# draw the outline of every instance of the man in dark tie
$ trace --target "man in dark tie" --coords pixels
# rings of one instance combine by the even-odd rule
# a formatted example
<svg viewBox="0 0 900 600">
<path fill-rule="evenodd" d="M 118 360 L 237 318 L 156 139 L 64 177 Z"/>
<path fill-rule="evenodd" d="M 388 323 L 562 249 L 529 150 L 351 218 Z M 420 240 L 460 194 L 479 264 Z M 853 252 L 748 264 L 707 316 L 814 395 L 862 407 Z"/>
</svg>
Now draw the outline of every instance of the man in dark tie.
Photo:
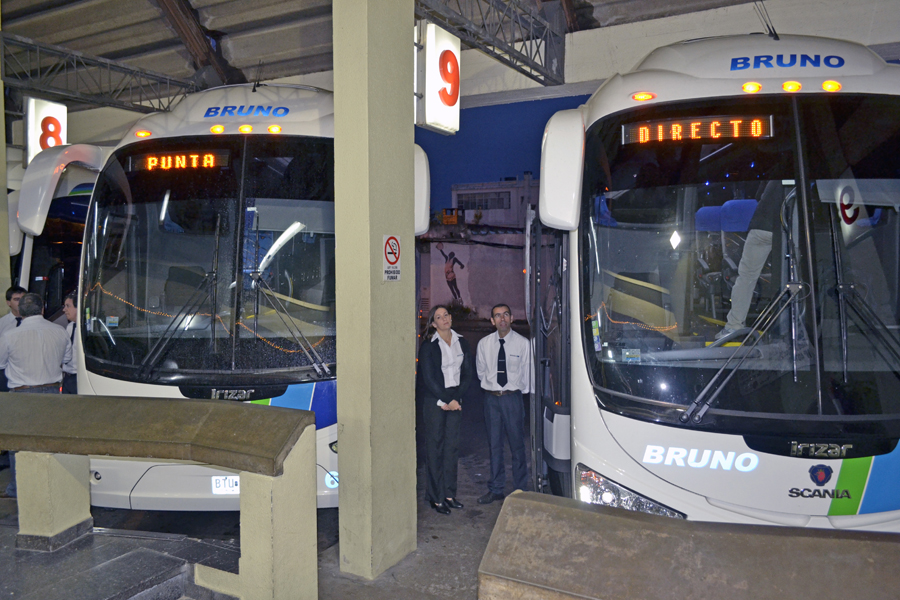
<svg viewBox="0 0 900 600">
<path fill-rule="evenodd" d="M 524 432 L 524 407 L 523 394 L 532 392 L 533 370 L 531 343 L 510 328 L 514 320 L 509 305 L 499 304 L 491 309 L 491 321 L 497 331 L 482 339 L 478 345 L 476 355 L 476 367 L 485 399 L 485 419 L 488 430 L 491 465 L 489 491 L 478 499 L 479 504 L 488 504 L 504 498 L 505 472 L 503 449 L 504 437 L 508 440 L 512 459 L 513 481 L 515 489 L 526 489 L 528 478 Z"/>
</svg>

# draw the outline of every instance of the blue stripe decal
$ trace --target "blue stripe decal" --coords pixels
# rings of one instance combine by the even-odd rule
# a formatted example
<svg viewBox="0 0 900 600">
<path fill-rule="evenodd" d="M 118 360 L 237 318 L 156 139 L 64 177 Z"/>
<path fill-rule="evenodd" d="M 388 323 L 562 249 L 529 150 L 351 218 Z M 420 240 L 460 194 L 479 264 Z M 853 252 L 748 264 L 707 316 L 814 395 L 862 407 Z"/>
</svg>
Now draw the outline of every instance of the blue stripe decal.
<svg viewBox="0 0 900 600">
<path fill-rule="evenodd" d="M 316 383 L 313 398 L 313 409 L 316 414 L 316 425 L 317 429 L 321 429 L 336 424 L 337 420 L 336 401 L 336 380 L 329 380 Z"/>
<path fill-rule="evenodd" d="M 270 406 L 274 406 L 306 410 L 311 410 L 312 400 L 315 383 L 289 385 L 284 395 L 270 399 Z"/>
<path fill-rule="evenodd" d="M 862 504 L 859 510 L 859 514 L 866 514 L 897 510 L 900 509 L 900 444 L 890 454 L 875 456 L 873 460 L 868 482 Z"/>
<path fill-rule="evenodd" d="M 305 410 L 313 410 L 316 414 L 316 428 L 321 429 L 335 424 L 337 420 L 336 415 L 336 380 L 331 380 L 314 383 L 290 385 L 284 395 L 270 399 L 269 405 L 274 406 Z"/>
</svg>

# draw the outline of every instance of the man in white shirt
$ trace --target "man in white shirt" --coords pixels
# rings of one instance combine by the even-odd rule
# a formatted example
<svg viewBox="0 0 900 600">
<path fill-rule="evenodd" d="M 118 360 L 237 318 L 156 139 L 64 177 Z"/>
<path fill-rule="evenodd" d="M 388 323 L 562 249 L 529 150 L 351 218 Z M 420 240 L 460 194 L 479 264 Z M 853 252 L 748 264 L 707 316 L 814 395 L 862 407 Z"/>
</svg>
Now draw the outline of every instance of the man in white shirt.
<svg viewBox="0 0 900 600">
<path fill-rule="evenodd" d="M 19 313 L 18 305 L 21 297 L 28 291 L 19 286 L 12 286 L 6 290 L 6 299 L 9 310 L 7 314 L 0 318 L 0 336 L 7 330 L 17 327 L 21 320 Z M 5 373 L 1 368 L 0 370 L 0 392 L 8 392 L 9 390 Z M 0 469 L 10 466 L 11 458 L 4 452 L 0 452 Z"/>
<path fill-rule="evenodd" d="M 26 293 L 19 302 L 18 308 L 22 321 L 20 326 L 9 330 L 0 336 L 0 367 L 6 370 L 10 392 L 29 393 L 60 393 L 63 363 L 71 360 L 72 347 L 65 329 L 43 318 L 43 300 L 38 294 Z M 5 493 L 10 497 L 16 497 L 17 493 L 16 486 L 14 453 L 10 453 L 11 478 Z"/>
<path fill-rule="evenodd" d="M 491 321 L 497 331 L 483 338 L 478 345 L 476 355 L 476 369 L 484 394 L 486 426 L 488 430 L 491 465 L 489 491 L 477 500 L 481 505 L 504 499 L 505 473 L 503 450 L 504 435 L 508 441 L 512 459 L 513 480 L 515 489 L 526 489 L 528 478 L 524 432 L 524 409 L 523 394 L 532 392 L 532 379 L 533 367 L 531 345 L 528 340 L 511 329 L 514 320 L 509 305 L 499 304 L 491 309 Z"/>
<path fill-rule="evenodd" d="M 6 290 L 6 299 L 9 310 L 7 314 L 0 318 L 0 336 L 7 331 L 18 327 L 22 319 L 19 312 L 19 302 L 27 290 L 19 286 L 12 286 Z M 4 392 L 9 391 L 5 375 L 0 369 L 0 391 Z"/>
</svg>

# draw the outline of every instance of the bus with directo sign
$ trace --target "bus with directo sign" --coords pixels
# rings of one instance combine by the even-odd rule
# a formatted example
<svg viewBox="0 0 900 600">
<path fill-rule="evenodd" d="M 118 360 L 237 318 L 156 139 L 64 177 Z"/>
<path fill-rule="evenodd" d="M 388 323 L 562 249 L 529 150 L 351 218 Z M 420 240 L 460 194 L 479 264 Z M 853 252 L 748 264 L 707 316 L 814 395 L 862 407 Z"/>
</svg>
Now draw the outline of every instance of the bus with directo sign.
<svg viewBox="0 0 900 600">
<path fill-rule="evenodd" d="M 690 40 L 655 49 L 629 73 L 611 76 L 582 107 L 553 115 L 543 138 L 539 210 L 530 234 L 532 321 L 537 358 L 535 462 L 541 487 L 588 502 L 692 520 L 900 533 L 900 79 L 900 70 L 860 44 L 830 39 L 772 34 Z"/>
<path fill-rule="evenodd" d="M 140 118 L 107 158 L 78 145 L 46 155 L 42 186 L 23 186 L 19 204 L 42 204 L 57 186 L 54 177 L 73 161 L 99 170 L 88 209 L 81 258 L 77 350 L 79 394 L 229 400 L 311 410 L 316 413 L 318 507 L 336 507 L 338 489 L 336 405 L 333 93 L 303 86 L 241 85 L 212 89 L 187 96 L 170 111 Z M 157 510 L 238 510 L 239 475 L 206 465 L 172 461 L 91 457 L 91 496 L 93 506 Z M 425 154 L 416 146 L 416 229 L 427 229 L 428 169 Z"/>
</svg>

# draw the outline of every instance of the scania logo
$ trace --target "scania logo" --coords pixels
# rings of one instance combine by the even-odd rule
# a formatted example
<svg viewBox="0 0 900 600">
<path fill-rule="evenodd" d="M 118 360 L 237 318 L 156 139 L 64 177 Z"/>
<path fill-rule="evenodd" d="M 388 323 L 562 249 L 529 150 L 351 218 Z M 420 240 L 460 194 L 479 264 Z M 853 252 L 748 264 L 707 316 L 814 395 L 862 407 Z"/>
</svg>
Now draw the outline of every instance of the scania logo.
<svg viewBox="0 0 900 600">
<path fill-rule="evenodd" d="M 809 470 L 809 474 L 811 479 L 814 484 L 821 487 L 830 481 L 833 473 L 833 469 L 827 465 L 820 464 L 812 466 Z"/>
<path fill-rule="evenodd" d="M 818 68 L 823 65 L 830 68 L 840 68 L 845 64 L 845 60 L 840 56 L 832 55 L 827 56 L 800 54 L 798 59 L 798 54 L 758 55 L 751 57 L 735 57 L 731 59 L 730 71 L 779 67 L 788 68 L 797 66 Z"/>
<path fill-rule="evenodd" d="M 853 448 L 853 444 L 847 444 L 841 445 L 830 443 L 800 443 L 792 441 L 790 455 L 798 457 L 804 456 L 822 458 L 843 458 L 847 456 L 847 451 Z"/>
<path fill-rule="evenodd" d="M 218 390 L 214 388 L 211 391 L 211 399 L 234 400 L 242 401 L 250 399 L 251 394 L 256 390 L 250 389 L 241 390 L 243 389 L 231 390 Z"/>
<path fill-rule="evenodd" d="M 825 489 L 791 488 L 789 491 L 789 497 L 794 498 L 803 498 L 807 499 L 812 498 L 852 499 L 849 490 Z"/>
<path fill-rule="evenodd" d="M 289 108 L 285 107 L 278 107 L 257 105 L 252 105 L 246 106 L 243 105 L 239 106 L 224 106 L 220 107 L 216 106 L 208 107 L 203 118 L 221 117 L 252 116 L 260 116 L 285 117 L 289 112 Z"/>
</svg>

